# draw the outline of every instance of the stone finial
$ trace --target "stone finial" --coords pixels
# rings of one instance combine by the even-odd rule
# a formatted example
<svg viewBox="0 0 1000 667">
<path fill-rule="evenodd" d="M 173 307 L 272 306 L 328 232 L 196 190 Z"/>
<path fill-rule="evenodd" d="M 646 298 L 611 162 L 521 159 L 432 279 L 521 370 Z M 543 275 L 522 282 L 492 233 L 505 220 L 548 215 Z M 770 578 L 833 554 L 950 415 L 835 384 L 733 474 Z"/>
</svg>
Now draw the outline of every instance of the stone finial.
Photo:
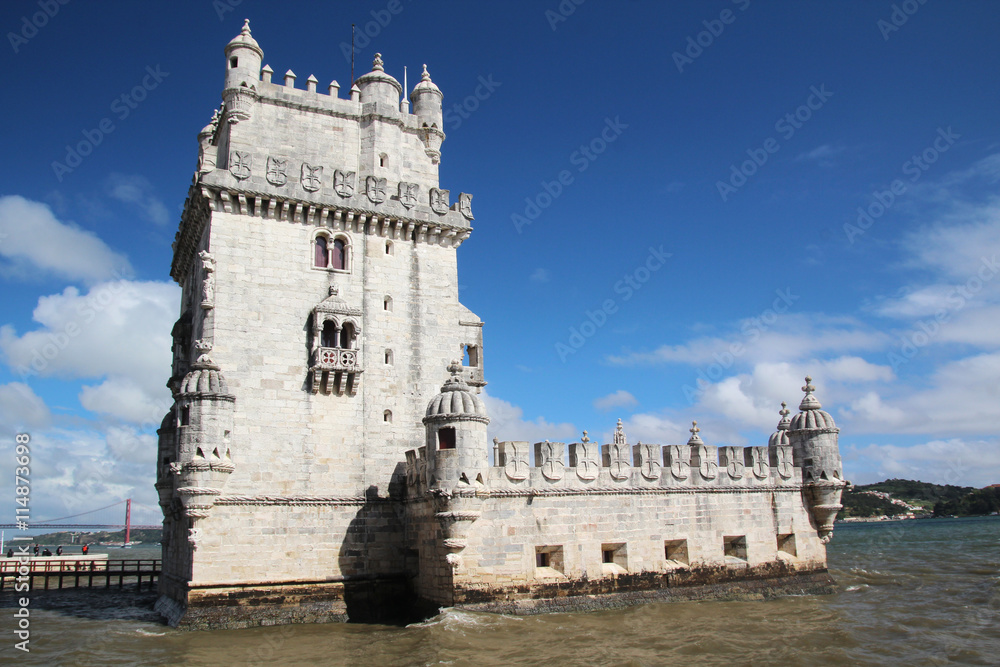
<svg viewBox="0 0 1000 667">
<path fill-rule="evenodd" d="M 262 70 L 262 81 L 265 83 L 271 83 L 273 73 L 273 69 L 269 65 L 265 64 L 264 68 Z"/>
<path fill-rule="evenodd" d="M 790 420 L 789 416 L 791 412 L 787 407 L 787 402 L 781 402 L 782 409 L 778 412 L 781 418 L 777 426 L 777 430 L 788 430 L 790 426 Z"/>
<path fill-rule="evenodd" d="M 626 435 L 624 431 L 622 420 L 618 418 L 614 436 L 614 444 L 622 445 L 627 444 Z"/>
<path fill-rule="evenodd" d="M 813 410 L 818 410 L 822 407 L 820 403 L 813 394 L 815 388 L 812 384 L 812 378 L 809 376 L 805 376 L 806 385 L 801 388 L 805 393 L 799 408 L 800 411 Z"/>
<path fill-rule="evenodd" d="M 307 92 L 316 92 L 316 88 L 317 86 L 318 80 L 315 76 L 311 74 L 307 80 Z"/>
<path fill-rule="evenodd" d="M 337 285 L 330 285 L 328 289 L 328 296 L 337 296 L 339 292 L 339 289 Z"/>
<path fill-rule="evenodd" d="M 384 71 L 384 66 L 382 58 L 380 53 L 376 53 L 373 62 L 373 71 Z"/>
<path fill-rule="evenodd" d="M 334 80 L 329 84 L 328 91 L 329 95 L 336 98 L 339 94 L 340 83 Z"/>
<path fill-rule="evenodd" d="M 290 69 L 285 72 L 284 78 L 284 85 L 288 87 L 294 87 L 294 83 L 296 78 L 296 74 Z"/>
<path fill-rule="evenodd" d="M 423 63 L 423 69 L 421 77 L 422 82 L 423 81 L 431 81 L 431 78 L 427 69 L 427 65 Z"/>
<path fill-rule="evenodd" d="M 249 20 L 247 17 L 244 21 L 244 24 L 241 30 L 241 35 L 248 37 L 251 37 L 251 32 L 249 24 Z"/>
<path fill-rule="evenodd" d="M 203 339 L 199 339 L 194 342 L 194 347 L 203 353 L 210 352 L 213 348 L 213 344 L 211 341 Z"/>
<path fill-rule="evenodd" d="M 692 421 L 692 428 L 688 430 L 691 434 L 688 443 L 690 445 L 699 445 L 704 444 L 699 434 L 701 429 L 697 425 L 697 421 Z"/>
<path fill-rule="evenodd" d="M 589 443 L 590 441 L 587 430 L 583 430 L 581 441 L 583 443 Z"/>
<path fill-rule="evenodd" d="M 463 367 L 458 359 L 453 359 L 450 363 L 447 369 L 453 376 L 458 375 L 463 371 Z"/>
</svg>

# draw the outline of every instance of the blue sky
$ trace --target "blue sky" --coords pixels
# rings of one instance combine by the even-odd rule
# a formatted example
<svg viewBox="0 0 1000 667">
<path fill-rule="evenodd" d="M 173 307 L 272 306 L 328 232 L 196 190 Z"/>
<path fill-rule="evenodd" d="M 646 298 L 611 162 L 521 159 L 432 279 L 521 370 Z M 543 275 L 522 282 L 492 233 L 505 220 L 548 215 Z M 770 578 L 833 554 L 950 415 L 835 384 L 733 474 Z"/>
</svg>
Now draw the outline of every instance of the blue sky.
<svg viewBox="0 0 1000 667">
<path fill-rule="evenodd" d="M 342 49 L 358 24 L 357 77 L 380 51 L 389 73 L 414 85 L 423 62 L 446 95 L 441 187 L 474 193 L 475 233 L 459 250 L 461 299 L 484 320 L 488 403 L 499 437 L 573 441 L 583 428 L 605 440 L 620 416 L 632 441 L 682 443 L 693 418 L 710 444 L 759 444 L 774 427 L 782 399 L 796 408 L 807 372 L 839 425 L 846 476 L 859 484 L 894 476 L 980 486 L 1000 481 L 1000 334 L 1000 200 L 1000 128 L 997 123 L 1000 14 L 992 2 L 597 2 L 422 3 L 417 1 L 271 4 L 260 2 L 89 3 L 7 1 L 0 10 L 5 168 L 0 193 L 0 435 L 9 457 L 15 433 L 32 433 L 37 516 L 58 516 L 132 495 L 141 519 L 156 521 L 153 430 L 168 405 L 169 330 L 177 314 L 178 290 L 168 277 L 170 246 L 197 157 L 196 136 L 219 103 L 225 63 L 222 50 L 247 18 L 278 80 L 286 70 L 349 88 L 350 64 Z M 6 477 L 0 493 L 14 497 Z"/>
</svg>

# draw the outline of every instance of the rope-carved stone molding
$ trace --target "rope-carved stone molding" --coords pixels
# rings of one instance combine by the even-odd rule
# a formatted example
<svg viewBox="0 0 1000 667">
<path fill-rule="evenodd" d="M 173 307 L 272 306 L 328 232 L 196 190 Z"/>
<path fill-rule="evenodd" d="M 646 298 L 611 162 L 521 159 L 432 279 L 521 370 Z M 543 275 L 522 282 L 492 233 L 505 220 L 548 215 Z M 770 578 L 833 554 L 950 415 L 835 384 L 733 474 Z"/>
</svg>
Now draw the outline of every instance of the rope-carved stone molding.
<svg viewBox="0 0 1000 667">
<path fill-rule="evenodd" d="M 363 496 L 338 497 L 332 496 L 250 496 L 228 495 L 217 498 L 214 504 L 229 506 L 299 505 L 355 505 L 360 506 L 368 503 L 379 502 L 399 502 L 395 499 L 383 498 L 367 498 Z"/>
<path fill-rule="evenodd" d="M 642 487 L 610 487 L 547 489 L 532 488 L 518 489 L 499 489 L 481 490 L 477 492 L 467 492 L 459 491 L 453 492 L 453 497 L 470 497 L 479 498 L 502 497 L 568 496 L 611 495 L 637 495 L 688 494 L 717 493 L 725 494 L 748 493 L 788 492 L 797 492 L 803 489 L 802 485 L 784 486 L 738 487 L 707 488 L 661 487 L 646 488 Z"/>
</svg>

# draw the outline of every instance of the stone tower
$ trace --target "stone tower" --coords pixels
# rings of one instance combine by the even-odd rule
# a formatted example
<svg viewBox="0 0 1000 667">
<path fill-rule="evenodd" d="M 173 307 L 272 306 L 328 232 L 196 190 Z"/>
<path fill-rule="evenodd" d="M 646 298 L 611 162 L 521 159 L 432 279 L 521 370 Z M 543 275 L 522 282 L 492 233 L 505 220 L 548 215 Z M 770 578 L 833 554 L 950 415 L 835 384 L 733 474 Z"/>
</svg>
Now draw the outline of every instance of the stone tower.
<svg viewBox="0 0 1000 667">
<path fill-rule="evenodd" d="M 489 419 L 483 400 L 482 321 L 458 302 L 456 250 L 471 233 L 471 195 L 440 188 L 443 95 L 425 69 L 408 102 L 379 55 L 342 100 L 336 80 L 322 93 L 312 75 L 300 89 L 290 69 L 278 84 L 247 24 L 225 48 L 222 106 L 198 135 L 198 163 L 176 237 L 171 275 L 183 288 L 181 312 L 173 330 L 172 406 L 160 426 L 156 486 L 164 516 L 163 563 L 158 608 L 173 625 L 232 627 L 290 622 L 375 619 L 415 602 L 505 612 L 587 609 L 639 601 L 713 597 L 765 597 L 781 593 L 830 592 L 834 585 L 826 569 L 826 549 L 844 485 L 834 418 L 821 409 L 808 376 L 799 413 L 791 419 L 783 403 L 779 427 L 766 445 L 708 444 L 695 421 L 686 444 L 629 443 L 621 420 L 604 446 L 584 435 L 575 443 L 495 441 L 491 461 L 486 435 Z"/>
<path fill-rule="evenodd" d="M 412 94 L 414 113 L 409 113 L 400 83 L 386 72 L 378 53 L 371 71 L 353 82 L 351 99 L 341 99 L 336 80 L 322 93 L 311 75 L 303 90 L 290 70 L 278 84 L 247 24 L 224 49 L 222 106 L 198 136 L 199 160 L 175 242 L 171 275 L 183 289 L 181 313 L 173 332 L 174 360 L 170 385 L 176 402 L 160 429 L 157 489 L 166 518 L 161 608 L 174 623 L 211 619 L 211 610 L 231 599 L 236 583 L 245 599 L 274 594 L 344 599 L 355 581 L 392 581 L 404 571 L 407 556 L 397 497 L 403 484 L 405 452 L 424 443 L 426 404 L 448 378 L 449 360 L 465 357 L 467 365 L 452 366 L 452 378 L 475 395 L 483 387 L 482 321 L 458 302 L 456 250 L 471 235 L 471 194 L 452 195 L 437 182 L 442 140 L 441 93 L 426 70 Z"/>
</svg>

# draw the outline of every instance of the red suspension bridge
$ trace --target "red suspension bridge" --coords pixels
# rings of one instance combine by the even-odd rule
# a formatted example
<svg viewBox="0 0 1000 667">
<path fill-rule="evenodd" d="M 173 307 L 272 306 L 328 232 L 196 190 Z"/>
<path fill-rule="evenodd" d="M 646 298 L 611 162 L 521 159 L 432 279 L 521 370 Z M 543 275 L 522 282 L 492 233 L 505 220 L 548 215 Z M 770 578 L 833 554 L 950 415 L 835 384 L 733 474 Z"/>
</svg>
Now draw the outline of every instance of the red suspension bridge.
<svg viewBox="0 0 1000 667">
<path fill-rule="evenodd" d="M 162 525 L 133 525 L 131 521 L 131 497 L 106 506 L 59 518 L 44 520 L 33 520 L 27 523 L 27 528 L 32 529 L 77 530 L 125 530 L 125 542 L 130 542 L 130 530 L 135 529 L 160 529 Z M 25 529 L 25 525 L 20 523 L 0 524 L 0 529 Z M 124 523 L 115 523 L 117 509 L 124 504 Z M 79 519 L 87 516 L 91 522 L 79 521 L 75 523 L 65 523 L 71 519 Z M 96 516 L 87 515 L 95 515 L 100 512 L 104 514 Z"/>
</svg>

